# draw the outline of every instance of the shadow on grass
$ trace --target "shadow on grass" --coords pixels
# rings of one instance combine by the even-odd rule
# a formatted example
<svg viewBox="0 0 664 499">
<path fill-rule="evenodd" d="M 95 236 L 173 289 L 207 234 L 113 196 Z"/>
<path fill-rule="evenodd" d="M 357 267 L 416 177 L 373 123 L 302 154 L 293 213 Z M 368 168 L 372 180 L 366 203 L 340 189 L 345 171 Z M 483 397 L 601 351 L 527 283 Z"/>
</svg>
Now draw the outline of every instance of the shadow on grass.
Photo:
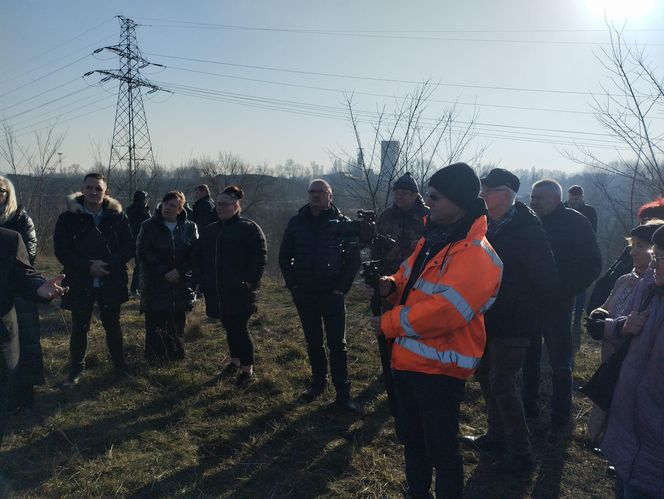
<svg viewBox="0 0 664 499">
<path fill-rule="evenodd" d="M 187 484 L 195 484 L 198 493 L 213 496 L 228 495 L 234 497 L 313 497 L 330 492 L 329 484 L 348 472 L 350 460 L 355 452 L 370 444 L 390 417 L 385 404 L 379 404 L 370 418 L 361 419 L 360 415 L 344 413 L 330 405 L 302 406 L 302 402 L 294 401 L 274 407 L 267 413 L 250 421 L 228 437 L 213 441 L 201 447 L 202 454 L 197 465 L 186 468 L 134 491 L 129 497 L 165 496 Z M 357 401 L 369 401 L 383 390 L 376 380 L 358 395 Z"/>
</svg>

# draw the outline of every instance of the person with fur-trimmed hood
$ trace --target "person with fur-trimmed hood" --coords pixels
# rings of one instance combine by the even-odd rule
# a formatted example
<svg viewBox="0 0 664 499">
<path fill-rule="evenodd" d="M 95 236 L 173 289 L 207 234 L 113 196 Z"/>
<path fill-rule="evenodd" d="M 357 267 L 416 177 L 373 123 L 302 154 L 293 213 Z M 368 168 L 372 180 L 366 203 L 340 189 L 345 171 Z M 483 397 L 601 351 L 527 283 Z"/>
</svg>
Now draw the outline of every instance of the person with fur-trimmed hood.
<svg viewBox="0 0 664 499">
<path fill-rule="evenodd" d="M 70 292 L 62 299 L 61 308 L 70 310 L 72 315 L 72 327 L 70 341 L 71 365 L 64 387 L 70 387 L 78 383 L 85 364 L 84 360 L 93 307 L 96 301 L 99 308 L 101 321 L 106 333 L 106 342 L 109 349 L 115 370 L 118 375 L 126 375 L 128 371 L 124 358 L 122 333 L 119 320 L 121 304 L 128 300 L 128 278 L 126 264 L 134 255 L 135 245 L 127 218 L 124 214 L 120 203 L 109 196 L 106 178 L 99 173 L 91 173 L 85 176 L 82 192 L 68 196 L 66 210 L 58 217 L 53 238 L 56 258 L 63 264 L 66 277 L 64 285 L 69 286 Z"/>
</svg>

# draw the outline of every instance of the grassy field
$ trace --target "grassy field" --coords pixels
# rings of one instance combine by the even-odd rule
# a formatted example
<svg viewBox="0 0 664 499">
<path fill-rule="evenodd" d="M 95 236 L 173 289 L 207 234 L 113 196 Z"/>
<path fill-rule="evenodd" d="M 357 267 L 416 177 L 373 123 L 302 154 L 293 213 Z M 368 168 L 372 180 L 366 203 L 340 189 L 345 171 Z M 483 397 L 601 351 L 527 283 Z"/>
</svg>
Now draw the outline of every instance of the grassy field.
<svg viewBox="0 0 664 499">
<path fill-rule="evenodd" d="M 320 399 L 307 405 L 296 400 L 308 382 L 309 372 L 302 332 L 289 296 L 279 282 L 267 281 L 262 289 L 259 313 L 249 323 L 256 342 L 257 382 L 242 390 L 216 376 L 228 355 L 224 334 L 219 325 L 205 319 L 203 302 L 189 316 L 186 360 L 166 367 L 150 368 L 142 358 L 144 327 L 136 299 L 123 306 L 123 322 L 127 359 L 135 375 L 122 381 L 113 377 L 100 322 L 94 322 L 91 332 L 85 374 L 79 386 L 69 392 L 61 390 L 68 362 L 68 315 L 53 305 L 42 307 L 42 332 L 47 384 L 37 388 L 35 409 L 14 415 L 0 455 L 0 493 L 15 497 L 233 497 L 250 498 L 295 497 L 400 497 L 404 479 L 402 449 L 396 442 L 379 375 L 380 371 L 376 342 L 368 327 L 368 307 L 362 294 L 354 289 L 348 300 L 347 334 L 353 394 L 363 409 L 359 415 L 338 412 L 331 404 L 335 395 L 331 389 Z M 577 397 L 575 401 L 576 429 L 572 439 L 563 445 L 548 445 L 544 438 L 545 428 L 533 428 L 538 465 L 529 476 L 498 475 L 491 462 L 464 448 L 467 498 L 564 497 L 612 497 L 612 480 L 605 475 L 606 463 L 586 448 L 583 435 L 590 404 Z M 471 380 L 462 409 L 462 431 L 476 434 L 485 427 L 485 415 L 478 384 Z M 597 346 L 585 343 L 577 357 L 577 378 L 588 379 L 597 363 Z"/>
</svg>

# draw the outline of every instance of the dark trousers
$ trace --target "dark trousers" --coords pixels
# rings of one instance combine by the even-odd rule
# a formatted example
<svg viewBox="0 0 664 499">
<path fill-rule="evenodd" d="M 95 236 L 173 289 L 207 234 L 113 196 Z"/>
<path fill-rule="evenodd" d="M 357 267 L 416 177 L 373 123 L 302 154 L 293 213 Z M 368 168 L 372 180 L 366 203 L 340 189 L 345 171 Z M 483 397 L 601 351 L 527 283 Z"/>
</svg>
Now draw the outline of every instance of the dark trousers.
<svg viewBox="0 0 664 499">
<path fill-rule="evenodd" d="M 293 299 L 301 321 L 307 345 L 308 356 L 312 371 L 313 384 L 323 386 L 327 381 L 327 361 L 324 342 L 323 323 L 325 328 L 330 359 L 330 370 L 333 383 L 338 393 L 345 395 L 349 392 L 347 361 L 347 347 L 345 335 L 345 317 L 346 313 L 344 295 L 335 293 L 314 293 L 296 289 L 293 293 Z"/>
<path fill-rule="evenodd" d="M 226 331 L 228 345 L 231 358 L 239 358 L 241 366 L 249 366 L 254 364 L 254 345 L 252 337 L 248 329 L 248 322 L 252 314 L 250 313 L 239 313 L 237 314 L 223 314 L 221 318 L 222 325 Z"/>
<path fill-rule="evenodd" d="M 135 261 L 135 262 L 130 288 L 131 293 L 135 293 L 140 290 L 140 266 L 138 261 Z"/>
<path fill-rule="evenodd" d="M 1 447 L 3 439 L 6 426 L 8 422 L 8 413 L 7 408 L 9 392 L 9 384 L 8 373 L 0 373 L 0 447 Z"/>
<path fill-rule="evenodd" d="M 145 358 L 149 361 L 158 361 L 179 360 L 184 359 L 185 353 L 185 344 L 184 333 L 186 322 L 186 314 L 185 310 L 169 309 L 171 310 L 153 310 L 145 311 L 145 325 L 146 329 L 145 342 Z"/>
<path fill-rule="evenodd" d="M 72 322 L 72 327 L 70 339 L 71 373 L 77 373 L 83 371 L 85 364 L 85 355 L 87 348 L 87 337 L 90 327 L 94 303 L 98 302 L 101 321 L 106 333 L 106 343 L 115 367 L 124 367 L 123 342 L 122 333 L 119 320 L 120 314 L 120 304 L 110 306 L 99 303 L 99 290 L 95 289 L 87 301 L 79 304 L 71 310 Z"/>
<path fill-rule="evenodd" d="M 416 498 L 428 497 L 432 481 L 432 471 L 436 469 L 436 482 L 435 486 L 436 498 L 461 498 L 463 493 L 463 461 L 459 450 L 458 439 L 460 404 L 464 396 L 465 381 L 442 375 L 435 375 L 406 371 L 394 371 L 394 381 L 397 398 L 399 435 L 404 445 L 406 476 L 410 493 Z"/>
<path fill-rule="evenodd" d="M 574 303 L 573 319 L 572 338 L 573 352 L 577 352 L 580 348 L 581 342 L 581 321 L 583 317 L 586 298 L 586 291 L 585 289 L 575 296 Z"/>
<path fill-rule="evenodd" d="M 488 342 L 483 356 L 475 375 L 481 386 L 487 408 L 488 424 L 488 435 L 492 440 L 505 443 L 509 452 L 515 455 L 531 455 L 529 432 L 525 418 L 522 400 L 518 385 L 518 377 L 524 362 L 528 346 L 528 340 L 519 338 L 490 338 Z"/>
<path fill-rule="evenodd" d="M 538 403 L 539 395 L 542 347 L 542 337 L 546 345 L 552 372 L 551 424 L 555 426 L 565 426 L 570 423 L 572 398 L 572 340 L 571 329 L 572 299 L 563 304 L 548 311 L 546 316 L 541 319 L 538 334 L 531 342 L 523 368 L 523 402 L 526 407 L 535 407 Z"/>
</svg>

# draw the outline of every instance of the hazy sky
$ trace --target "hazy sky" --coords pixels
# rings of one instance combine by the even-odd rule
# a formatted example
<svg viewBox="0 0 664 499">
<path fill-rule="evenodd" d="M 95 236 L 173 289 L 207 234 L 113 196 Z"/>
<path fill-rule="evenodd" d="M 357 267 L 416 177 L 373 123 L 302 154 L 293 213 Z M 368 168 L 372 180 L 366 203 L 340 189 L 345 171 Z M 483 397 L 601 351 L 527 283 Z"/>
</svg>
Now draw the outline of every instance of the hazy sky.
<svg viewBox="0 0 664 499">
<path fill-rule="evenodd" d="M 0 12 L 0 117 L 12 126 L 26 147 L 35 142 L 31 133 L 58 120 L 58 129 L 67 132 L 62 149 L 64 164 L 79 163 L 86 169 L 94 162 L 90 141 L 108 144 L 113 130 L 117 83 L 98 84 L 99 76 L 81 77 L 90 70 L 118 68 L 118 58 L 107 52 L 91 55 L 95 48 L 118 43 L 120 29 L 116 14 L 138 21 L 137 39 L 144 56 L 167 69 L 147 67 L 142 74 L 174 94 L 158 93 L 145 97 L 145 107 L 156 157 L 163 165 L 182 164 L 191 158 L 231 151 L 254 163 L 282 164 L 288 157 L 307 165 L 312 159 L 329 167 L 331 153 L 355 152 L 355 139 L 344 112 L 344 91 L 353 92 L 357 110 L 372 112 L 378 107 L 394 108 L 396 102 L 426 79 L 438 84 L 425 112 L 432 120 L 457 101 L 459 127 L 477 110 L 477 146 L 486 146 L 483 163 L 498 163 L 505 168 L 579 168 L 559 153 L 561 149 L 575 150 L 574 141 L 594 145 L 598 154 L 607 159 L 616 156 L 613 139 L 597 124 L 590 107 L 591 92 L 600 93 L 608 74 L 596 58 L 609 42 L 603 12 L 620 24 L 628 17 L 626 39 L 647 45 L 646 53 L 664 77 L 664 0 L 568 0 L 366 1 L 178 1 L 2 0 Z M 362 130 L 365 144 L 372 140 L 367 126 Z M 660 112 L 656 124 L 664 123 Z M 7 164 L 0 159 L 0 172 Z"/>
</svg>

